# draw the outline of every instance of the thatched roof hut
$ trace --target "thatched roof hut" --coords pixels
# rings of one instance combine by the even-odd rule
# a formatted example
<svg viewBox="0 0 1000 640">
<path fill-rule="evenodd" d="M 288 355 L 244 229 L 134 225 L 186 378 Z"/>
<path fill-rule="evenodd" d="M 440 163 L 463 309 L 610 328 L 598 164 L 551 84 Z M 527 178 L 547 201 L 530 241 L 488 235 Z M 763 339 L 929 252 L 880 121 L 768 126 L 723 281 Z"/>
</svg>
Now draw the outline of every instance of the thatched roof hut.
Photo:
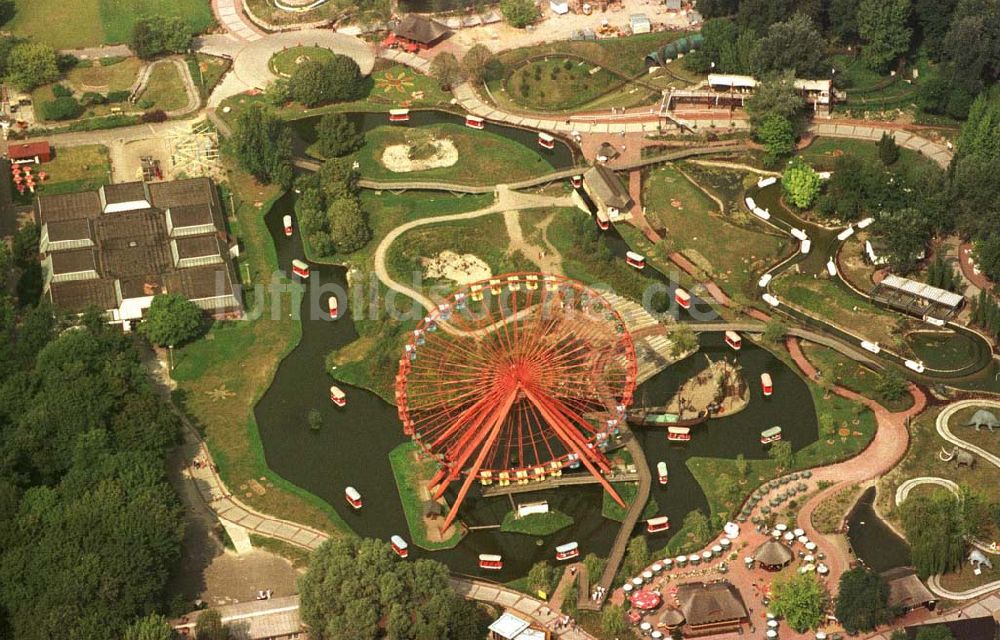
<svg viewBox="0 0 1000 640">
<path fill-rule="evenodd" d="M 771 539 L 760 545 L 754 554 L 754 560 L 763 568 L 769 570 L 778 570 L 789 564 L 794 557 L 790 549 L 779 541 Z"/>
</svg>

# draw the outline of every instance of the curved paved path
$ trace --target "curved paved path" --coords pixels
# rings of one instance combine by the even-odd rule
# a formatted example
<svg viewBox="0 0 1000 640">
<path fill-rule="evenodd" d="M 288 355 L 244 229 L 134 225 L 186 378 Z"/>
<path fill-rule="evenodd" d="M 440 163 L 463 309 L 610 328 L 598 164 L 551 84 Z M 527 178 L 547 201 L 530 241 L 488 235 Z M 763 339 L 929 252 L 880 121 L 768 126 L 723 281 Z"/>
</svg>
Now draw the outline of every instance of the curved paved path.
<svg viewBox="0 0 1000 640">
<path fill-rule="evenodd" d="M 895 504 L 898 506 L 904 502 L 910 493 L 915 487 L 928 484 L 943 487 L 949 491 L 957 497 L 959 494 L 959 485 L 953 481 L 944 478 L 923 476 L 908 479 L 898 486 L 895 495 Z"/>
<path fill-rule="evenodd" d="M 996 467 L 1000 469 L 1000 457 L 991 453 L 980 447 L 972 444 L 952 434 L 949 424 L 951 416 L 962 409 L 974 407 L 987 407 L 1000 410 L 1000 402 L 994 400 L 978 399 L 972 399 L 953 403 L 939 413 L 936 422 L 936 428 L 939 435 L 948 442 L 977 454 Z M 975 427 L 966 427 L 972 429 Z"/>
<path fill-rule="evenodd" d="M 323 29 L 306 30 L 274 33 L 256 39 L 240 41 L 226 35 L 213 34 L 195 39 L 195 49 L 200 52 L 232 59 L 232 68 L 215 88 L 208 100 L 208 107 L 216 107 L 227 97 L 248 91 L 265 89 L 277 76 L 270 71 L 269 62 L 273 55 L 287 48 L 298 46 L 319 46 L 353 58 L 358 64 L 363 74 L 370 74 L 374 65 L 375 57 L 371 46 L 359 38 Z"/>
</svg>

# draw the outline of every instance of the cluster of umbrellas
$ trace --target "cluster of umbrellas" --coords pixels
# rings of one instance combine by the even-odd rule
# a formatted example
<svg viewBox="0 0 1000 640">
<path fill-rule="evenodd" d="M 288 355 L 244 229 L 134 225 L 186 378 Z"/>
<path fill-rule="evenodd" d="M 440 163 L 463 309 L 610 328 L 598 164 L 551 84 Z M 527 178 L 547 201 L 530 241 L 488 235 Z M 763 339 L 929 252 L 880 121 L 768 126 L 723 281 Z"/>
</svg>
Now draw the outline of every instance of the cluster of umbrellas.
<svg viewBox="0 0 1000 640">
<path fill-rule="evenodd" d="M 34 194 L 35 188 L 35 177 L 32 173 L 31 165 L 11 164 L 12 179 L 19 193 L 23 194 L 26 190 L 30 190 Z M 47 179 L 47 175 L 45 171 L 38 171 L 38 179 L 43 182 Z"/>
<path fill-rule="evenodd" d="M 745 522 L 751 515 L 753 511 L 765 498 L 772 491 L 785 487 L 769 499 L 767 504 L 761 505 L 760 510 L 764 515 L 770 514 L 773 508 L 777 508 L 783 503 L 798 494 L 808 491 L 809 485 L 801 480 L 811 478 L 813 472 L 806 470 L 801 473 L 797 472 L 772 480 L 753 492 L 743 508 L 738 518 L 740 522 Z M 750 520 L 755 524 L 761 523 L 764 519 L 755 517 Z"/>
</svg>

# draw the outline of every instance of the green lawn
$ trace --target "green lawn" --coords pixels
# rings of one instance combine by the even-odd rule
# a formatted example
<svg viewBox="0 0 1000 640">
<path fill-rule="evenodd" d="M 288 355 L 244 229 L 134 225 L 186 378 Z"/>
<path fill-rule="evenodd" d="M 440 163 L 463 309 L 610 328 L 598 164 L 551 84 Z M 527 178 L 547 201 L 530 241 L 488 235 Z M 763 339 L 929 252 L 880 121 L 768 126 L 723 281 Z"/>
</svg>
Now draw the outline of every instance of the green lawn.
<svg viewBox="0 0 1000 640">
<path fill-rule="evenodd" d="M 850 155 L 855 157 L 874 160 L 878 160 L 878 151 L 874 142 L 842 138 L 818 137 L 807 147 L 798 153 L 800 157 L 819 171 L 829 171 L 835 168 L 835 159 L 842 155 Z M 909 165 L 927 164 L 937 166 L 934 162 L 927 157 L 909 149 L 900 148 L 900 160 L 892 166 L 897 168 Z"/>
<path fill-rule="evenodd" d="M 829 348 L 811 343 L 803 343 L 802 348 L 808 360 L 818 369 L 822 371 L 824 379 L 857 392 L 881 404 L 891 411 L 896 412 L 905 410 L 912 406 L 914 398 L 908 393 L 896 400 L 887 400 L 878 391 L 878 387 L 883 378 L 882 374 L 871 370 Z"/>
<path fill-rule="evenodd" d="M 394 402 L 393 383 L 395 368 L 403 343 L 409 336 L 408 332 L 413 328 L 413 322 L 384 322 L 374 319 L 354 319 L 359 336 L 357 340 L 330 354 L 327 364 L 337 368 L 330 373 L 339 380 L 374 391 L 388 402 Z M 469 195 L 462 197 L 430 192 L 409 192 L 401 194 L 379 193 L 364 189 L 361 194 L 362 208 L 368 215 L 374 238 L 362 249 L 347 256 L 347 264 L 366 278 L 372 277 L 373 266 L 372 255 L 379 241 L 392 229 L 410 220 L 431 216 L 474 210 L 487 206 L 493 199 L 490 195 Z M 402 312 L 410 308 L 410 300 L 397 295 L 395 306 Z M 386 289 L 379 284 L 380 295 L 386 295 Z"/>
<path fill-rule="evenodd" d="M 599 66 L 570 58 L 553 57 L 529 62 L 514 70 L 502 83 L 508 98 L 523 107 L 534 110 L 549 111 L 569 110 L 586 104 L 607 92 L 610 87 L 621 82 L 621 78 Z"/>
<path fill-rule="evenodd" d="M 831 280 L 814 278 L 806 275 L 787 272 L 774 279 L 771 286 L 778 298 L 792 304 L 816 317 L 833 323 L 863 338 L 897 350 L 906 349 L 902 337 L 911 321 L 905 316 L 881 309 Z"/>
<path fill-rule="evenodd" d="M 623 522 L 627 513 L 627 509 L 618 504 L 606 490 L 602 494 L 602 517 L 619 522 Z M 636 482 L 620 482 L 612 484 L 626 505 L 630 505 L 635 501 L 638 489 Z M 654 497 L 650 496 L 642 514 L 641 519 L 645 520 L 656 516 L 659 511 L 659 507 Z"/>
<path fill-rule="evenodd" d="M 342 5 L 335 2 L 328 2 L 308 11 L 295 12 L 283 11 L 276 8 L 272 0 L 247 0 L 247 5 L 252 13 L 259 18 L 273 24 L 283 25 L 287 24 L 306 23 L 336 18 L 341 14 Z"/>
<path fill-rule="evenodd" d="M 187 62 L 191 76 L 202 97 L 206 99 L 232 64 L 229 60 L 219 57 L 198 53 L 187 57 Z"/>
<path fill-rule="evenodd" d="M 66 82 L 81 92 L 93 91 L 106 94 L 109 92 L 129 90 L 136 79 L 142 64 L 138 58 L 130 57 L 110 65 L 103 65 L 98 59 L 90 62 L 85 61 L 67 73 Z"/>
<path fill-rule="evenodd" d="M 476 131 L 457 124 L 446 123 L 411 128 L 386 126 L 378 127 L 367 133 L 365 145 L 357 154 L 361 175 L 366 178 L 386 181 L 435 180 L 474 185 L 494 184 L 498 181 L 513 182 L 553 172 L 553 166 L 534 150 L 504 137 L 487 131 Z M 450 140 L 458 151 L 458 160 L 454 165 L 410 172 L 392 172 L 380 161 L 387 146 L 409 144 L 416 150 L 431 140 Z"/>
<path fill-rule="evenodd" d="M 298 46 L 285 49 L 273 55 L 269 63 L 271 70 L 279 75 L 290 77 L 301 62 L 310 61 L 324 62 L 333 58 L 334 52 L 327 48 L 314 46 Z"/>
<path fill-rule="evenodd" d="M 107 148 L 102 145 L 87 145 L 75 147 L 59 147 L 54 154 L 52 161 L 42 166 L 48 178 L 36 188 L 39 194 L 52 195 L 82 191 L 93 190 L 110 181 L 110 173 L 111 167 Z M 20 200 L 15 189 L 15 197 Z"/>
<path fill-rule="evenodd" d="M 154 66 L 145 89 L 139 96 L 138 104 L 144 108 L 170 111 L 183 108 L 187 103 L 187 97 L 184 82 L 175 64 L 168 62 L 160 62 Z"/>
<path fill-rule="evenodd" d="M 432 78 L 417 73 L 407 67 L 379 61 L 370 77 L 367 96 L 352 102 L 338 103 L 310 109 L 296 103 L 285 104 L 277 113 L 282 117 L 289 120 L 331 112 L 384 112 L 394 108 L 437 108 L 445 110 L 455 110 L 451 104 L 452 94 L 441 90 L 438 82 Z M 222 107 L 230 107 L 231 112 L 224 114 L 220 108 L 219 113 L 230 125 L 234 124 L 239 113 L 250 105 L 255 103 L 268 104 L 267 97 L 263 94 L 253 95 L 239 94 L 223 100 Z"/>
<path fill-rule="evenodd" d="M 193 33 L 203 32 L 214 24 L 210 4 L 205 0 L 72 0 L 16 0 L 16 15 L 5 27 L 14 34 L 49 44 L 58 49 L 69 49 L 128 42 L 135 19 L 147 15 L 171 15 L 183 17 Z"/>
<path fill-rule="evenodd" d="M 416 546 L 429 550 L 439 550 L 453 548 L 460 542 L 463 536 L 463 529 L 459 526 L 452 526 L 453 532 L 448 539 L 441 541 L 428 540 L 427 531 L 423 523 L 423 501 L 418 493 L 418 487 L 427 482 L 436 470 L 437 465 L 431 458 L 425 458 L 418 461 L 414 458 L 414 454 L 418 449 L 418 445 L 409 441 L 398 446 L 389 453 L 390 462 L 409 529 L 411 539 Z"/>
<path fill-rule="evenodd" d="M 500 54 L 500 58 L 508 68 L 532 57 L 547 54 L 572 54 L 584 57 L 594 63 L 630 76 L 634 76 L 645 71 L 645 56 L 649 53 L 687 35 L 687 32 L 675 31 L 656 32 L 625 37 L 604 39 L 593 41 L 576 41 L 564 40 L 505 51 Z"/>
<path fill-rule="evenodd" d="M 536 536 L 547 536 L 573 524 L 574 520 L 571 516 L 557 510 L 552 510 L 546 513 L 540 513 L 530 514 L 521 518 L 516 518 L 516 513 L 512 511 L 506 514 L 501 526 L 501 531 Z"/>
<path fill-rule="evenodd" d="M 589 284 L 602 283 L 611 287 L 616 293 L 641 302 L 646 288 L 651 284 L 651 280 L 629 266 L 622 260 L 614 256 L 600 238 L 598 229 L 592 217 L 576 208 L 556 208 L 520 212 L 520 220 L 523 234 L 528 238 L 542 238 L 539 223 L 549 217 L 554 216 L 544 233 L 544 238 L 561 254 L 563 271 L 567 276 Z"/>
<path fill-rule="evenodd" d="M 821 423 L 828 421 L 837 428 L 833 434 L 821 433 L 817 441 L 796 452 L 793 469 L 779 470 L 772 459 L 748 459 L 749 467 L 745 484 L 741 485 L 744 494 L 748 494 L 761 484 L 788 472 L 820 466 L 849 458 L 861 452 L 873 438 L 876 427 L 875 415 L 864 406 L 832 394 L 827 396 L 822 388 L 808 384 Z M 726 517 L 737 507 L 743 496 L 737 501 L 727 500 L 715 481 L 724 474 L 732 479 L 741 478 L 734 459 L 692 457 L 685 462 L 707 496 L 712 515 Z M 789 361 L 786 351 L 775 353 L 784 360 Z"/>
<path fill-rule="evenodd" d="M 756 282 L 762 272 L 785 253 L 790 244 L 785 237 L 762 232 L 740 205 L 743 186 L 745 181 L 755 182 L 757 177 L 729 170 L 685 165 L 684 171 L 723 202 L 724 214 L 720 214 L 719 205 L 683 174 L 676 165 L 664 165 L 653 170 L 646 176 L 643 186 L 643 203 L 647 210 L 647 218 L 654 227 L 666 230 L 666 245 L 682 253 L 731 295 L 748 297 L 756 292 Z"/>
</svg>

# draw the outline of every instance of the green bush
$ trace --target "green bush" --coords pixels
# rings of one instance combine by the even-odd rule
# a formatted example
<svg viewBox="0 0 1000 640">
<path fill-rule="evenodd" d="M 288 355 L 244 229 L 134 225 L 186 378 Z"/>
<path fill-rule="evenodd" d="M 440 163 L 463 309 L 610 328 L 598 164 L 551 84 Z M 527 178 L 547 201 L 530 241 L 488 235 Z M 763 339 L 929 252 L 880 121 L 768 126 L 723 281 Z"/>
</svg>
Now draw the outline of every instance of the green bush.
<svg viewBox="0 0 1000 640">
<path fill-rule="evenodd" d="M 86 131 L 101 130 L 133 125 L 141 123 L 141 116 L 119 114 L 97 118 L 93 118 L 72 123 L 69 127 L 69 131 Z"/>
<path fill-rule="evenodd" d="M 118 63 L 125 61 L 127 58 L 123 56 L 110 56 L 108 57 L 100 58 L 99 61 L 100 66 L 104 67 L 111 66 Z"/>
<path fill-rule="evenodd" d="M 131 93 L 127 91 L 112 91 L 108 93 L 107 98 L 108 102 L 115 104 L 122 102 L 128 102 L 128 99 Z"/>
<path fill-rule="evenodd" d="M 67 97 L 59 97 L 54 100 L 41 103 L 40 108 L 42 119 L 57 121 L 73 119 L 78 117 L 82 114 L 84 110 L 81 104 L 75 98 L 66 96 Z"/>
<path fill-rule="evenodd" d="M 85 106 L 99 105 L 107 103 L 107 99 L 103 94 L 96 92 L 85 92 L 80 100 L 81 104 Z"/>
<path fill-rule="evenodd" d="M 71 90 L 65 86 L 61 84 L 55 84 L 52 88 L 52 93 L 56 98 L 71 97 L 73 94 Z"/>
</svg>

